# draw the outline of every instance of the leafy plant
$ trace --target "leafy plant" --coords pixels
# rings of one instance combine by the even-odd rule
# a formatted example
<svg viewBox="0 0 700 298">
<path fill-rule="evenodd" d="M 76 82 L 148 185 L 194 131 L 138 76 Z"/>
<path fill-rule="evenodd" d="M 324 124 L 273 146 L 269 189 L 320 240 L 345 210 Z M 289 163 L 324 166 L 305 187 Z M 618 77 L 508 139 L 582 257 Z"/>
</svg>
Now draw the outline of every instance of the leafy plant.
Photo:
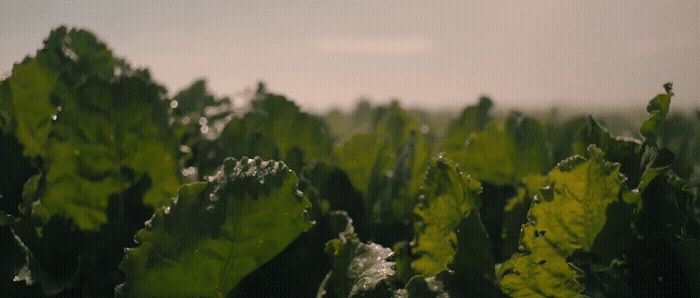
<svg viewBox="0 0 700 298">
<path fill-rule="evenodd" d="M 166 89 L 154 81 L 147 70 L 132 68 L 89 31 L 62 27 L 52 31 L 37 54 L 14 65 L 12 73 L 0 82 L 0 279 L 0 293 L 12 297 L 111 297 L 312 297 L 700 297 L 700 272 L 700 168 L 698 116 L 671 112 L 670 104 L 674 95 L 670 82 L 647 106 L 648 115 L 636 133 L 624 125 L 625 137 L 613 135 L 600 119 L 582 116 L 561 120 L 554 112 L 539 118 L 516 112 L 492 115 L 493 101 L 484 97 L 451 120 L 442 113 L 403 109 L 397 100 L 380 106 L 361 101 L 353 112 L 334 111 L 324 116 L 308 113 L 284 96 L 269 92 L 262 82 L 246 107 L 234 110 L 229 98 L 214 96 L 203 79 L 169 97 Z"/>
</svg>

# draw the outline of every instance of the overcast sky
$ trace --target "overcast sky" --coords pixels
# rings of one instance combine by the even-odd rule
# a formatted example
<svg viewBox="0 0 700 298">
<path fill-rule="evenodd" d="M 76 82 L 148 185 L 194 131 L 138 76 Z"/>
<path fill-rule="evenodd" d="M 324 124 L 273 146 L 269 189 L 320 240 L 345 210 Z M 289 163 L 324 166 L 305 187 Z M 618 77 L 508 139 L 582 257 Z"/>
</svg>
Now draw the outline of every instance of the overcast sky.
<svg viewBox="0 0 700 298">
<path fill-rule="evenodd" d="M 649 99 L 661 91 L 663 82 L 673 81 L 676 93 L 674 106 L 700 106 L 700 0 L 648 1 L 494 1 L 324 0 L 266 1 L 29 1 L 0 0 L 0 74 L 8 75 L 14 63 L 37 50 L 51 29 L 62 24 L 89 28 L 109 44 L 117 55 L 126 57 L 133 65 L 147 67 L 172 93 L 198 78 L 207 78 L 214 92 L 221 95 L 233 95 L 263 79 L 271 90 L 289 95 L 306 109 L 323 110 L 332 107 L 352 107 L 359 96 L 368 96 L 378 102 L 397 97 L 410 106 L 442 108 L 459 107 L 475 102 L 480 94 L 490 94 L 501 107 L 547 107 L 553 104 L 573 108 L 644 106 Z"/>
</svg>

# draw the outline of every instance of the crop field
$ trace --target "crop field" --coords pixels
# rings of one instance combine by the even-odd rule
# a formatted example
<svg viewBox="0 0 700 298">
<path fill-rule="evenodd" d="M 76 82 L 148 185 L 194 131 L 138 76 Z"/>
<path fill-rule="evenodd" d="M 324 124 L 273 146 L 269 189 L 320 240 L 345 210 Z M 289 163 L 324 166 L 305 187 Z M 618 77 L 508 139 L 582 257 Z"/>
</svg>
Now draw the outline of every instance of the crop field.
<svg viewBox="0 0 700 298">
<path fill-rule="evenodd" d="M 536 116 L 516 111 L 496 114 L 493 100 L 485 98 L 450 115 L 405 108 L 397 101 L 386 104 L 359 103 L 354 110 L 321 114 L 304 111 L 286 96 L 270 92 L 261 82 L 245 107 L 234 106 L 229 98 L 214 96 L 204 80 L 171 94 L 145 69 L 134 68 L 88 30 L 60 27 L 50 32 L 41 49 L 16 63 L 0 85 L 0 297 L 567 297 L 700 297 L 700 110 L 673 110 L 673 83 L 659 84 L 658 94 L 650 94 L 643 119 L 626 118 L 631 125 L 605 125 L 614 122 L 584 114 L 564 117 L 545 113 Z"/>
</svg>

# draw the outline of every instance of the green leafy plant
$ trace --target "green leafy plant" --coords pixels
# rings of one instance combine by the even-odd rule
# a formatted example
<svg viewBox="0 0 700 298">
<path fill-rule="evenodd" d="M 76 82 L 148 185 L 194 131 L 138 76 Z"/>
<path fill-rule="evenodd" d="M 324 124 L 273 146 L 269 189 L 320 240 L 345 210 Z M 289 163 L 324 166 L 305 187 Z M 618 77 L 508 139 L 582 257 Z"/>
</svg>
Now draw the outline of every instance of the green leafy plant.
<svg viewBox="0 0 700 298">
<path fill-rule="evenodd" d="M 0 82 L 0 290 L 4 297 L 21 297 L 439 297 L 700 297 L 700 155 L 699 116 L 670 111 L 674 94 L 670 83 L 650 101 L 639 129 L 617 124 L 609 131 L 602 120 L 578 115 L 567 120 L 554 113 L 531 117 L 519 112 L 492 113 L 494 102 L 484 97 L 451 120 L 442 113 L 405 109 L 396 101 L 375 106 L 363 100 L 353 112 L 333 111 L 325 115 L 308 114 L 287 97 L 269 91 L 262 82 L 245 107 L 234 109 L 229 97 L 215 97 L 202 79 L 171 96 L 145 70 L 132 68 L 89 31 L 62 27 L 53 30 L 37 53 L 14 65 L 11 73 Z M 626 136 L 613 135 L 610 131 L 627 131 Z"/>
</svg>

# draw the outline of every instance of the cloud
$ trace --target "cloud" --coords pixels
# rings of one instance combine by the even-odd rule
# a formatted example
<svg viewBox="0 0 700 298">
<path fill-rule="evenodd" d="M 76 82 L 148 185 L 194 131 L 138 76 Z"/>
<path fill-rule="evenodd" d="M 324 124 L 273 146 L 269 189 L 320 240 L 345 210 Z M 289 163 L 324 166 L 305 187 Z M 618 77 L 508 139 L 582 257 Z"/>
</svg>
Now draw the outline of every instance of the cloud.
<svg viewBox="0 0 700 298">
<path fill-rule="evenodd" d="M 315 48 L 323 53 L 344 54 L 359 54 L 382 55 L 415 55 L 426 54 L 434 51 L 437 47 L 435 43 L 430 39 L 413 37 L 407 38 L 364 38 L 343 37 L 339 38 L 333 38 L 321 40 L 315 44 Z"/>
</svg>

